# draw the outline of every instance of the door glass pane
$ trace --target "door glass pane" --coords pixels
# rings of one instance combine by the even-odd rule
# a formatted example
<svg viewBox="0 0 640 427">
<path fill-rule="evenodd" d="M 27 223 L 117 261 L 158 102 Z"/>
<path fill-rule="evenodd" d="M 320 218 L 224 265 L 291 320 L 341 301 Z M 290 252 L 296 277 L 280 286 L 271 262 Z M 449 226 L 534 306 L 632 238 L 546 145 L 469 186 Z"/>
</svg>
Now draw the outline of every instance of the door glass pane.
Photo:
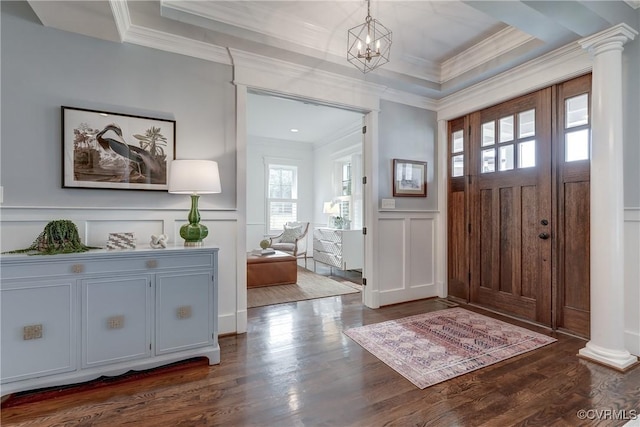
<svg viewBox="0 0 640 427">
<path fill-rule="evenodd" d="M 482 146 L 494 145 L 495 141 L 495 122 L 490 122 L 482 124 Z"/>
<path fill-rule="evenodd" d="M 565 99 L 566 123 L 566 128 L 569 128 L 588 124 L 588 93 L 571 98 Z"/>
<path fill-rule="evenodd" d="M 589 159 L 589 129 L 582 129 L 584 130 L 566 133 L 565 138 L 565 160 L 568 162 Z"/>
<path fill-rule="evenodd" d="M 499 149 L 499 162 L 500 160 L 499 169 L 500 171 L 511 170 L 514 168 L 514 144 L 510 144 L 505 146 L 501 146 Z"/>
<path fill-rule="evenodd" d="M 482 173 L 493 172 L 495 171 L 495 149 L 482 150 L 482 164 L 481 171 Z"/>
<path fill-rule="evenodd" d="M 535 135 L 535 110 L 534 109 L 525 111 L 518 114 L 519 127 L 518 138 L 523 138 Z"/>
<path fill-rule="evenodd" d="M 529 140 L 518 144 L 518 167 L 521 168 L 535 167 L 536 163 L 535 152 L 535 140 Z"/>
<path fill-rule="evenodd" d="M 459 177 L 464 175 L 464 155 L 460 154 L 462 155 L 457 155 L 452 157 L 452 177 Z"/>
<path fill-rule="evenodd" d="M 504 142 L 512 141 L 514 137 L 514 119 L 513 115 L 508 117 L 500 118 L 499 123 L 500 136 L 499 141 Z"/>
<path fill-rule="evenodd" d="M 458 153 L 463 151 L 464 147 L 463 142 L 464 144 L 463 136 L 463 132 L 464 131 L 460 130 L 455 132 L 452 135 L 452 153 Z"/>
</svg>

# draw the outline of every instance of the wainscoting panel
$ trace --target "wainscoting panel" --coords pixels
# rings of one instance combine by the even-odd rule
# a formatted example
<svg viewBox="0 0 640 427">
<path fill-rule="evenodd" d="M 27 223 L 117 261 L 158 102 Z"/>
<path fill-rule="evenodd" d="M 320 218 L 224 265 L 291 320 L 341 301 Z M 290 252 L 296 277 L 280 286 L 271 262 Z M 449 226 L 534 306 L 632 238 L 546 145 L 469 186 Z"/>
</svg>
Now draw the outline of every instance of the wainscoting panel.
<svg viewBox="0 0 640 427">
<path fill-rule="evenodd" d="M 624 248 L 625 254 L 625 270 L 624 274 L 625 288 L 625 344 L 626 348 L 630 353 L 640 356 L 640 249 L 640 208 L 630 209 L 630 208 L 625 209 L 624 226 L 625 244 Z"/>
<path fill-rule="evenodd" d="M 378 247 L 378 276 L 379 292 L 381 296 L 381 305 L 384 305 L 384 299 L 382 296 L 393 291 L 401 291 L 405 289 L 405 253 L 405 234 L 404 219 L 400 218 L 380 218 L 378 233 L 379 238 Z M 379 267 L 384 265 L 384 269 Z"/>
<path fill-rule="evenodd" d="M 409 249 L 409 275 L 408 282 L 411 287 L 422 286 L 434 283 L 434 246 L 435 242 L 434 235 L 434 220 L 431 218 L 413 218 L 409 220 L 410 251 Z"/>
<path fill-rule="evenodd" d="M 187 222 L 188 211 L 172 209 L 128 209 L 124 208 L 102 209 L 68 208 L 4 207 L 0 211 L 0 252 L 29 247 L 49 221 L 55 219 L 68 219 L 74 222 L 78 228 L 81 239 L 87 245 L 105 247 L 108 232 L 135 232 L 138 247 L 148 247 L 151 234 L 168 234 L 170 245 L 183 243 L 179 235 L 179 228 Z M 238 274 L 238 262 L 245 263 L 245 258 L 238 259 L 238 230 L 237 213 L 233 211 L 201 210 L 201 222 L 209 228 L 209 235 L 205 240 L 205 244 L 219 247 L 218 297 L 219 311 L 219 334 L 236 333 L 236 325 Z"/>
<path fill-rule="evenodd" d="M 438 213 L 426 212 L 385 212 L 379 213 L 378 226 L 378 266 L 385 266 L 378 269 L 379 300 L 381 306 L 402 302 L 438 296 L 439 289 L 435 282 L 435 262 L 436 258 L 435 235 L 435 223 Z"/>
</svg>

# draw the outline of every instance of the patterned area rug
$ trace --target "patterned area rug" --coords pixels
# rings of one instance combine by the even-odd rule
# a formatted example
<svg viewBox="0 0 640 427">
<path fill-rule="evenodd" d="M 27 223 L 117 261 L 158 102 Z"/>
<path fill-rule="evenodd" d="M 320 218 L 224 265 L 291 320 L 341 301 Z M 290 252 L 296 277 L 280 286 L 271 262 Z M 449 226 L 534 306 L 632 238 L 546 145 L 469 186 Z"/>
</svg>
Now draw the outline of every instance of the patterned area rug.
<svg viewBox="0 0 640 427">
<path fill-rule="evenodd" d="M 556 341 L 556 339 L 460 308 L 452 308 L 350 329 L 343 332 L 348 336 L 421 389 L 541 347 Z"/>
</svg>

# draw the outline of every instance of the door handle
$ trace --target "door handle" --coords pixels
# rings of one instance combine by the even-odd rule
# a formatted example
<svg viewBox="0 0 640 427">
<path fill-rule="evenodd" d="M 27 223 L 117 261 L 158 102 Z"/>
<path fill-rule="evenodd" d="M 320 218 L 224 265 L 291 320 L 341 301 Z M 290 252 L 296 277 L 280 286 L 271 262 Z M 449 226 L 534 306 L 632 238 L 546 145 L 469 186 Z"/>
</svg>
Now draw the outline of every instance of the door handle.
<svg viewBox="0 0 640 427">
<path fill-rule="evenodd" d="M 540 233 L 538 237 L 541 239 L 545 240 L 549 238 L 550 236 L 550 234 L 545 232 L 541 232 L 543 233 Z"/>
</svg>

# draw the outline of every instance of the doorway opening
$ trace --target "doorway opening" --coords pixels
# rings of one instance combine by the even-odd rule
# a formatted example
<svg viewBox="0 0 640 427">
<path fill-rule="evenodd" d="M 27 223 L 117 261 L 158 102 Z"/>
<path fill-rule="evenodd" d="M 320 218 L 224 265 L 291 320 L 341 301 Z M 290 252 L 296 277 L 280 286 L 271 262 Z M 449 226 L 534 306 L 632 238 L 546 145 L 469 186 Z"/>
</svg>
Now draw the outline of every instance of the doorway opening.
<svg viewBox="0 0 640 427">
<path fill-rule="evenodd" d="M 345 293 L 360 292 L 364 265 L 364 238 L 362 231 L 364 220 L 364 193 L 362 183 L 364 140 L 362 132 L 364 113 L 330 105 L 258 91 L 249 91 L 247 95 L 247 189 L 246 246 L 248 251 L 257 251 L 262 240 L 269 240 L 274 249 L 279 250 L 280 237 L 291 228 L 301 225 L 307 231 L 290 254 L 297 258 L 299 282 L 311 277 L 318 283 L 325 283 L 328 290 L 336 283 L 341 284 Z M 312 295 L 299 292 L 304 283 L 280 285 L 268 286 L 255 291 L 248 282 L 248 308 L 252 308 L 252 294 L 269 293 L 283 294 L 289 289 L 301 299 L 318 298 Z M 289 302 L 296 296 L 284 295 L 282 302 Z M 342 294 L 336 286 L 336 295 Z"/>
</svg>

